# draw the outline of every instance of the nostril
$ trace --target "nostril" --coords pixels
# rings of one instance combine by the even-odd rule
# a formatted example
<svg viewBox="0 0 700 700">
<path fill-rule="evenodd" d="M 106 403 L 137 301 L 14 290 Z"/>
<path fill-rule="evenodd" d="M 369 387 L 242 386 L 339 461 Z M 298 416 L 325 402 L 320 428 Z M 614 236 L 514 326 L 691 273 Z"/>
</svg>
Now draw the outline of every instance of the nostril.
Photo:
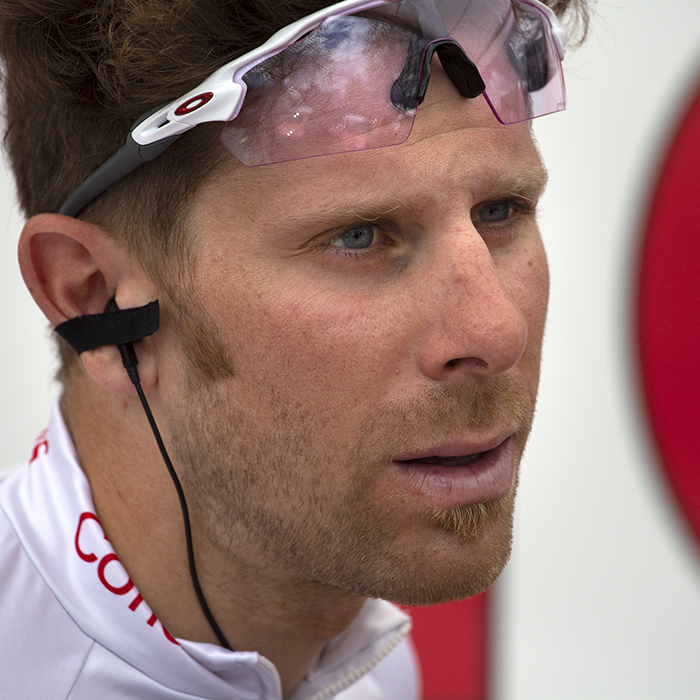
<svg viewBox="0 0 700 700">
<path fill-rule="evenodd" d="M 480 358 L 474 357 L 468 358 L 455 358 L 446 362 L 445 366 L 446 369 L 450 369 L 455 368 L 462 364 L 466 363 L 474 367 L 488 367 L 488 363 Z"/>
</svg>

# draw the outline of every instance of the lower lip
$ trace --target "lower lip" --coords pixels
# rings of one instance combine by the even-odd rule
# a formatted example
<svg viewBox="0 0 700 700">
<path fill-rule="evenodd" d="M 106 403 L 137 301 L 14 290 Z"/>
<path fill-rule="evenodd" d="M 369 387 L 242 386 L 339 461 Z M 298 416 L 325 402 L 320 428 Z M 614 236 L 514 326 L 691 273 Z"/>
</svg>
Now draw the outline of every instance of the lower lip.
<svg viewBox="0 0 700 700">
<path fill-rule="evenodd" d="M 431 507 L 456 508 L 481 502 L 498 500 L 508 495 L 512 488 L 513 476 L 515 470 L 513 440 L 511 436 L 497 447 L 485 453 L 483 457 L 470 465 L 462 466 L 447 466 L 393 461 L 390 466 L 408 488 Z"/>
</svg>

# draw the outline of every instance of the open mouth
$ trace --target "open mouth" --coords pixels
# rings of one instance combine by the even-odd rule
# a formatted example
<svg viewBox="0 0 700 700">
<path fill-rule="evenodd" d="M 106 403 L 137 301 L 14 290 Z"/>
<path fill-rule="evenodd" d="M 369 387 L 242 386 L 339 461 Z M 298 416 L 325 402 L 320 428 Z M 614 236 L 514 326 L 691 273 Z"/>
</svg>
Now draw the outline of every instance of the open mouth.
<svg viewBox="0 0 700 700">
<path fill-rule="evenodd" d="M 449 441 L 421 450 L 396 455 L 392 463 L 394 472 L 411 493 L 416 495 L 427 504 L 444 508 L 456 508 L 474 503 L 504 498 L 511 490 L 515 471 L 517 466 L 512 437 L 514 433 L 502 434 L 491 439 L 465 439 Z"/>
<path fill-rule="evenodd" d="M 481 452 L 472 454 L 450 457 L 432 456 L 416 459 L 411 459 L 400 462 L 407 465 L 416 464 L 434 465 L 449 467 L 466 466 L 471 464 L 484 456 L 487 452 Z"/>
</svg>

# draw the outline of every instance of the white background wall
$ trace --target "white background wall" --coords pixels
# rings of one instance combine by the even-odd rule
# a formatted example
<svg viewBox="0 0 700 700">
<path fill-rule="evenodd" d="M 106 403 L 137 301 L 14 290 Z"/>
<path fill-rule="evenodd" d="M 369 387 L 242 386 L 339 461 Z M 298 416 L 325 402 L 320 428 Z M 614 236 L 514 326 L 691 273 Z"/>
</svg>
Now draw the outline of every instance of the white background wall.
<svg viewBox="0 0 700 700">
<path fill-rule="evenodd" d="M 552 267 L 552 295 L 539 414 L 524 464 L 513 561 L 495 591 L 498 612 L 495 695 L 502 700 L 675 700 L 700 698 L 700 553 L 675 511 L 658 468 L 639 404 L 631 332 L 633 277 L 639 252 L 642 219 L 658 162 L 691 90 L 700 80 L 700 0 L 606 0 L 599 3 L 588 43 L 566 58 L 569 111 L 540 120 L 535 128 L 553 178 L 542 209 L 542 224 Z M 26 460 L 32 439 L 46 423 L 55 388 L 51 383 L 53 365 L 44 322 L 25 291 L 17 269 L 15 247 L 21 223 L 14 204 L 10 177 L 0 172 L 0 244 L 0 442 L 3 465 Z"/>
<path fill-rule="evenodd" d="M 566 57 L 569 110 L 536 122 L 536 131 L 552 177 L 541 218 L 552 270 L 552 294 L 539 409 L 534 435 L 524 463 L 513 560 L 497 591 L 499 604 L 497 697 L 511 700 L 700 699 L 700 551 L 676 513 L 657 464 L 639 400 L 632 332 L 634 277 L 640 249 L 642 226 L 659 162 L 690 95 L 700 83 L 700 2 L 696 0 L 600 0 L 587 45 Z"/>
</svg>

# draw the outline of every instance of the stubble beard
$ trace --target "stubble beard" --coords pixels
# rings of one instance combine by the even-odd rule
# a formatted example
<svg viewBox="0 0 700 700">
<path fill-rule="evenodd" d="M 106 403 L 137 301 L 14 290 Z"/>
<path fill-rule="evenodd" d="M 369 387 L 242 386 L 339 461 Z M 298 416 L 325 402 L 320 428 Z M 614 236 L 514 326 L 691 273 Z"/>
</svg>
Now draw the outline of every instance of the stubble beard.
<svg viewBox="0 0 700 700">
<path fill-rule="evenodd" d="M 436 508 L 432 516 L 435 523 L 447 532 L 453 534 L 460 539 L 466 542 L 478 540 L 490 523 L 508 517 L 511 507 L 510 499 L 505 498 L 495 501 L 487 501 L 454 508 Z"/>
<path fill-rule="evenodd" d="M 515 486 L 504 499 L 450 509 L 436 508 L 416 513 L 415 527 L 422 532 L 417 542 L 406 541 L 405 524 L 378 495 L 377 482 L 391 458 L 421 443 L 431 444 L 451 434 L 487 429 L 503 423 L 520 427 L 514 438 L 522 453 L 534 411 L 534 395 L 502 376 L 481 387 L 443 387 L 423 394 L 410 401 L 376 406 L 371 416 L 348 441 L 343 477 L 330 477 L 318 465 L 339 462 L 336 453 L 323 453 L 323 435 L 316 431 L 323 422 L 311 407 L 294 401 L 294 391 L 271 384 L 259 388 L 270 415 L 267 421 L 254 420 L 242 407 L 246 403 L 230 392 L 229 379 L 204 377 L 198 367 L 190 366 L 180 409 L 173 413 L 171 442 L 197 526 L 203 528 L 209 541 L 236 567 L 256 571 L 262 576 L 270 567 L 286 572 L 290 578 L 337 587 L 367 597 L 382 598 L 409 605 L 427 605 L 474 596 L 493 584 L 510 557 Z M 215 338 L 216 331 L 209 327 L 197 337 Z"/>
</svg>

